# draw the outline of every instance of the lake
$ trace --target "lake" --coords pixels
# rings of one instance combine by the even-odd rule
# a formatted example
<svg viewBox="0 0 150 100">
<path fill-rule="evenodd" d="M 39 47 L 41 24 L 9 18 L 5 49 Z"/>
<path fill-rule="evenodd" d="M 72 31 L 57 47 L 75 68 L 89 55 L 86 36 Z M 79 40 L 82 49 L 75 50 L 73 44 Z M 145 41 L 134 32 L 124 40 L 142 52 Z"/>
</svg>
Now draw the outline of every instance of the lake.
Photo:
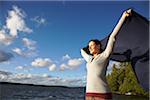
<svg viewBox="0 0 150 100">
<path fill-rule="evenodd" d="M 48 86 L 36 85 L 18 84 L 2 82 L 0 84 L 0 100 L 84 100 L 85 91 L 85 87 L 74 87 L 56 86 Z M 113 100 L 148 100 L 150 99 L 145 97 L 139 96 L 129 96 L 123 95 L 113 94 Z"/>
</svg>

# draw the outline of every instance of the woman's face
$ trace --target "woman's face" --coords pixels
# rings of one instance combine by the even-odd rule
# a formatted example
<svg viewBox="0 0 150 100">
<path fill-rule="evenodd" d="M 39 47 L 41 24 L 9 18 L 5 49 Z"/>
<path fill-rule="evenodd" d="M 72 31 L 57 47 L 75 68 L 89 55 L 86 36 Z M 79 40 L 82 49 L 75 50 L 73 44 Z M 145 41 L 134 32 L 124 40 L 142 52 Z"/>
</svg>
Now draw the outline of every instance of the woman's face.
<svg viewBox="0 0 150 100">
<path fill-rule="evenodd" d="M 89 44 L 89 50 L 91 54 L 96 54 L 100 52 L 100 45 L 96 45 L 94 41 L 90 41 Z"/>
</svg>

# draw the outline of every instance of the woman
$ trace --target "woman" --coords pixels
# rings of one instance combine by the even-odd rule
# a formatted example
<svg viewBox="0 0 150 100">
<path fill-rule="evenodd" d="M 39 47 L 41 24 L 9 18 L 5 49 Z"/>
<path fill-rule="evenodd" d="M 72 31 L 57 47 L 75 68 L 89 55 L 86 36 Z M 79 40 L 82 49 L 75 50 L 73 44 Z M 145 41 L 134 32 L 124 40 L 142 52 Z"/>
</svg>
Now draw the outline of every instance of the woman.
<svg viewBox="0 0 150 100">
<path fill-rule="evenodd" d="M 86 61 L 88 63 L 86 64 L 87 70 L 87 76 L 86 93 L 86 100 L 112 100 L 112 94 L 110 89 L 107 83 L 105 75 L 106 75 L 107 66 L 109 61 L 109 58 L 113 50 L 114 45 L 115 41 L 115 36 L 116 36 L 124 21 L 131 13 L 131 9 L 129 10 L 128 10 L 123 13 L 121 18 L 113 31 L 110 36 L 105 50 L 103 52 L 101 49 L 101 45 L 100 41 L 96 39 L 94 40 L 90 40 L 88 45 L 88 49 L 90 53 L 89 55 L 84 49 L 81 49 L 81 54 Z"/>
</svg>

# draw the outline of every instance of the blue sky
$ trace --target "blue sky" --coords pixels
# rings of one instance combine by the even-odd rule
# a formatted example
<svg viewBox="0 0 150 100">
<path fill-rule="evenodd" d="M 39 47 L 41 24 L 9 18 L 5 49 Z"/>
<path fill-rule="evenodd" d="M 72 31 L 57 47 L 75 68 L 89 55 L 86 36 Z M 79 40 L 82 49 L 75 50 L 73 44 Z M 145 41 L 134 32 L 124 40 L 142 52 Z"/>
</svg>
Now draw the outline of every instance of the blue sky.
<svg viewBox="0 0 150 100">
<path fill-rule="evenodd" d="M 62 84 L 71 86 L 78 85 L 84 85 L 86 73 L 85 62 L 80 54 L 80 49 L 85 46 L 86 46 L 89 40 L 94 38 L 98 39 L 102 39 L 108 35 L 112 31 L 120 17 L 123 11 L 129 8 L 133 8 L 137 12 L 148 19 L 149 19 L 149 2 L 147 1 L 139 2 L 141 1 L 120 1 L 116 2 L 110 1 L 69 1 L 60 1 L 56 2 L 52 1 L 8 1 L 0 1 L 0 71 L 6 72 L 11 72 L 10 78 L 6 77 L 6 75 L 0 75 L 1 81 L 23 82 L 26 83 L 38 83 L 37 80 L 42 82 L 38 84 L 58 85 Z M 34 79 L 37 81 L 30 81 Z M 26 80 L 24 79 L 29 78 Z M 21 79 L 21 81 L 18 80 Z"/>
</svg>

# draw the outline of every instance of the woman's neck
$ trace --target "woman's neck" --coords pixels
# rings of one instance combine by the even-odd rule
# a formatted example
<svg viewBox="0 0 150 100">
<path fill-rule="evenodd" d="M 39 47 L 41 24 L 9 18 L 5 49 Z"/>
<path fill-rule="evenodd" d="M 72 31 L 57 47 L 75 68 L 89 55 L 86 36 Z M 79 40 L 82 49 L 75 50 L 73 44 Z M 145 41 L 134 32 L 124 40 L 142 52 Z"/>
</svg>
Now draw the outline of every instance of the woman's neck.
<svg viewBox="0 0 150 100">
<path fill-rule="evenodd" d="M 94 58 L 100 53 L 95 53 L 97 54 L 93 54 L 93 58 Z"/>
<path fill-rule="evenodd" d="M 99 54 L 101 53 L 99 49 L 98 51 L 93 54 L 93 58 L 94 58 Z"/>
</svg>

